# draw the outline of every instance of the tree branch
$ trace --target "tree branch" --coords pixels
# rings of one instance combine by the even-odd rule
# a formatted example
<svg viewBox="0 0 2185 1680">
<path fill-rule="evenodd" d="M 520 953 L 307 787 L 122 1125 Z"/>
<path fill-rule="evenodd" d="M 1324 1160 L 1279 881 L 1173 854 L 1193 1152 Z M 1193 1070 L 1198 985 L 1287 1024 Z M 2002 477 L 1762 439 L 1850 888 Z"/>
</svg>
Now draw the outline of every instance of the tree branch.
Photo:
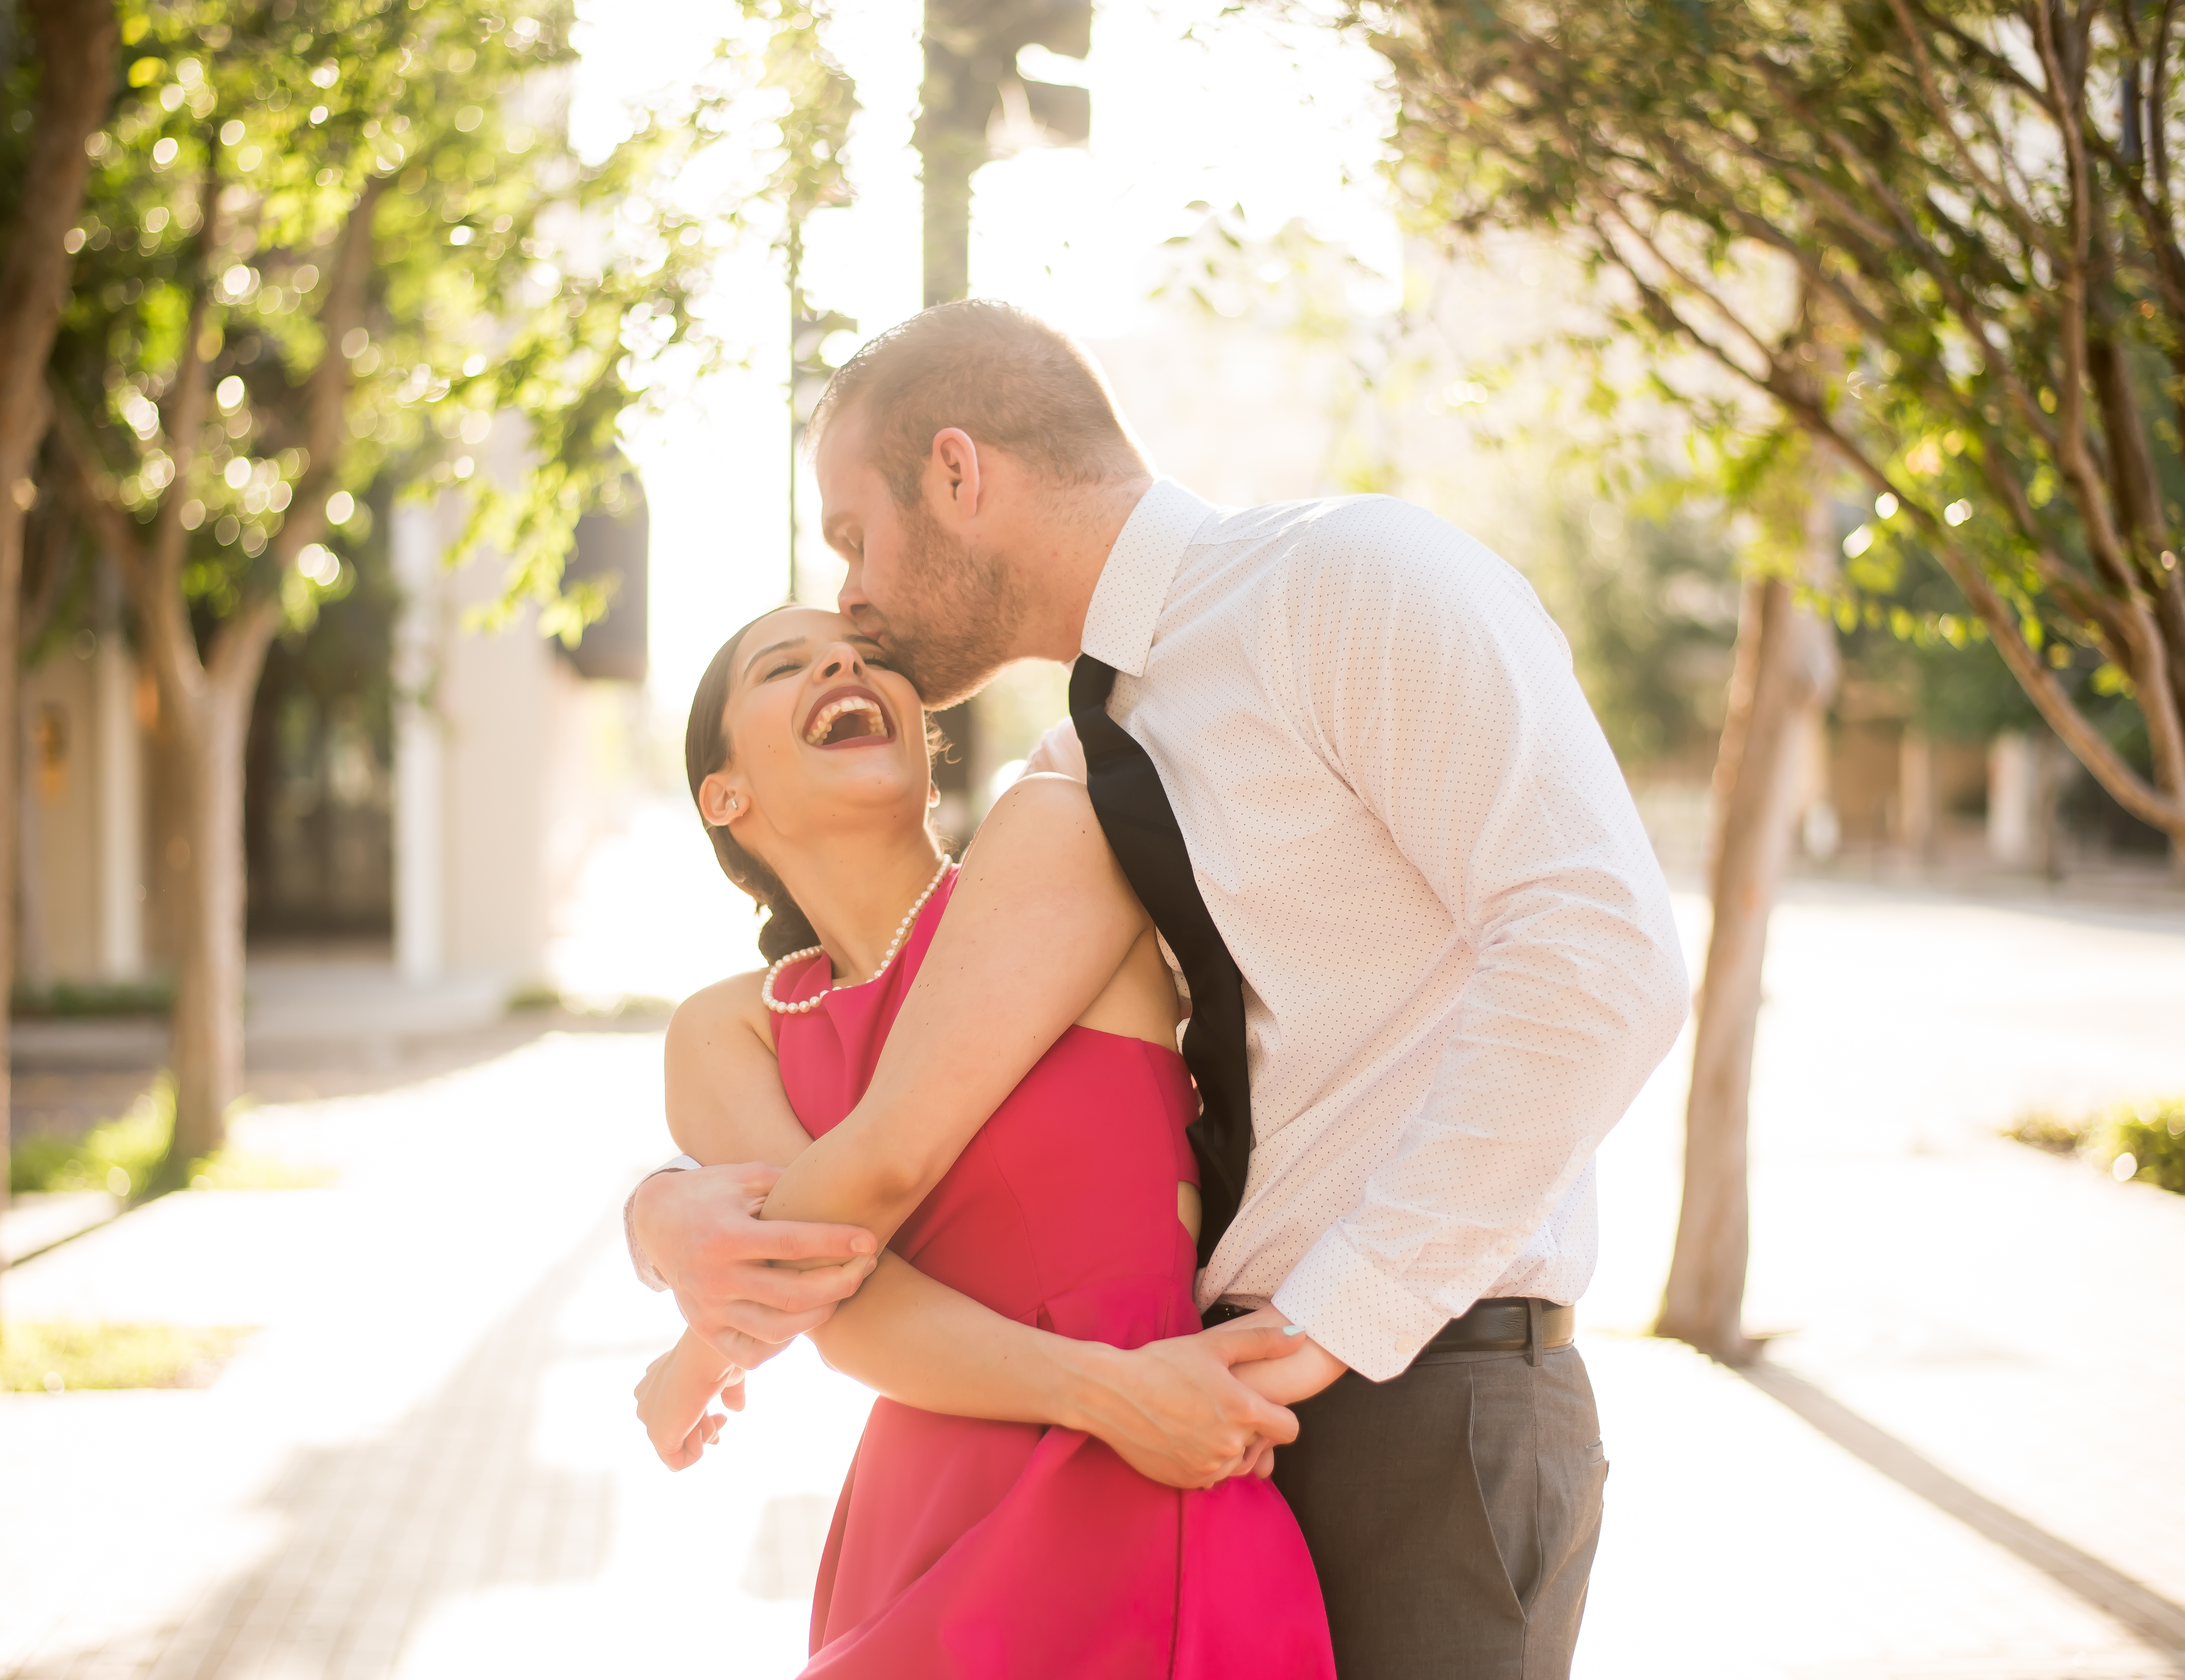
<svg viewBox="0 0 2185 1680">
<path fill-rule="evenodd" d="M 113 482 L 94 438 L 64 389 L 49 380 L 53 419 L 54 455 L 64 498 L 118 567 L 145 633 L 145 642 L 163 690 L 178 703 L 193 703 L 203 690 L 204 673 L 180 588 L 164 589 L 141 529 L 115 499 Z"/>
<path fill-rule="evenodd" d="M 344 336 L 365 321 L 368 282 L 374 261 L 372 224 L 387 183 L 382 177 L 368 179 L 345 221 L 329 262 L 327 288 L 318 315 L 323 351 L 308 381 L 305 438 L 309 463 L 296 487 L 290 512 L 270 545 L 277 569 L 285 569 L 302 550 L 326 533 L 325 501 L 338 482 L 338 463 L 346 433 L 346 405 L 351 385 L 349 365 L 340 347 Z"/>
<path fill-rule="evenodd" d="M 1933 62 L 1925 39 L 1913 19 L 1908 0 L 1889 0 L 1911 49 L 1916 80 L 1933 120 L 1942 128 L 1966 171 L 1990 198 L 2006 206 L 2010 217 L 2018 223 L 2020 240 L 2029 252 L 2042 244 L 2035 224 L 1998 178 L 1992 178 L 1982 168 L 1957 126 L 1954 113 L 1942 97 L 1935 79 Z"/>
<path fill-rule="evenodd" d="M 210 402 L 210 366 L 201 349 L 210 302 L 212 260 L 220 239 L 217 144 L 208 137 L 208 159 L 198 187 L 199 219 L 188 267 L 191 273 L 190 303 L 182 343 L 171 382 L 161 404 L 162 425 L 174 465 L 172 488 L 158 506 L 148 552 L 148 586 L 164 594 L 179 594 L 182 567 L 188 541 L 179 519 Z"/>
</svg>

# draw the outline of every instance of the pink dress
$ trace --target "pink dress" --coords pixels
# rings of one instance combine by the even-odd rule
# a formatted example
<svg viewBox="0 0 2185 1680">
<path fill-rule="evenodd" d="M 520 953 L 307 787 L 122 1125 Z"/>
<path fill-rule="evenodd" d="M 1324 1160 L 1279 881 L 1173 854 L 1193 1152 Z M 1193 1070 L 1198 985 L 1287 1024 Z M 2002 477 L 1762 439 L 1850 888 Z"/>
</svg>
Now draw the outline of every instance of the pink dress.
<svg viewBox="0 0 2185 1680">
<path fill-rule="evenodd" d="M 1179 1491 L 1142 1477 L 1101 1442 L 1074 1431 L 942 1416 L 879 1398 L 839 1499 L 815 1590 L 808 1676 L 837 1680 L 1002 1680 L 1333 1677 L 1333 1666 L 1318 1581 L 1294 1518 L 1271 1482 L 1239 1478 L 1208 1491 Z M 1176 1214 L 1176 1183 L 1197 1177 L 1183 1128 L 1197 1112 L 1194 1091 L 1179 1055 L 1150 1042 L 1071 1027 L 1011 1093 L 897 1236 L 891 1247 L 930 1275 L 1018 1321 L 1126 1348 L 1199 1329 L 1191 1295 L 1195 1251 Z M 952 893 L 953 872 L 930 899 L 892 968 L 875 983 L 834 991 L 818 1010 L 773 1019 L 782 1080 L 799 1119 L 815 1137 L 843 1119 L 861 1095 Z M 827 963 L 818 957 L 778 976 L 776 996 L 797 1002 L 827 985 Z"/>
</svg>

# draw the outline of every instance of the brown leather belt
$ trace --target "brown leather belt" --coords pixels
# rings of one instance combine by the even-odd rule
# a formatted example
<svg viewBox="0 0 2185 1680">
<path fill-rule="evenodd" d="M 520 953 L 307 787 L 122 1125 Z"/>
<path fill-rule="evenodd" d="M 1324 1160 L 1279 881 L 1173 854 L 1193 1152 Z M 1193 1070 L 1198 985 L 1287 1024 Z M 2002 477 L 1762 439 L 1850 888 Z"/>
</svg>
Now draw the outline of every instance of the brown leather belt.
<svg viewBox="0 0 2185 1680">
<path fill-rule="evenodd" d="M 1523 1352 L 1531 1364 L 1539 1365 L 1541 1354 L 1568 1345 L 1574 1340 L 1575 1308 L 1534 1298 L 1500 1298 L 1478 1301 L 1467 1314 L 1450 1320 L 1420 1350 L 1419 1359 L 1437 1354 L 1490 1352 Z M 1253 1309 L 1223 1301 L 1207 1310 L 1203 1321 L 1209 1327 L 1248 1314 Z"/>
</svg>

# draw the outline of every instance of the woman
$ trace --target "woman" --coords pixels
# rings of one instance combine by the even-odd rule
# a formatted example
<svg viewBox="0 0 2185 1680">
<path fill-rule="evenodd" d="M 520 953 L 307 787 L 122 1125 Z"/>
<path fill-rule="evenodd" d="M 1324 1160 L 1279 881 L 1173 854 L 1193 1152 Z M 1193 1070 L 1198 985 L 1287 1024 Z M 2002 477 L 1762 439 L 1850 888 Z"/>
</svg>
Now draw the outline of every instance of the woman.
<svg viewBox="0 0 2185 1680">
<path fill-rule="evenodd" d="M 770 911 L 760 943 L 773 968 L 707 988 L 679 1009 L 668 1037 L 668 1118 L 679 1145 L 702 1162 L 773 1160 L 787 1168 L 767 1210 L 861 1222 L 890 1245 L 869 1292 L 906 1261 L 1020 1326 L 1122 1348 L 1194 1331 L 1195 1170 L 1183 1131 L 1197 1105 L 1176 1046 L 1176 998 L 1150 924 L 1109 856 L 1081 787 L 1061 778 L 1033 777 L 997 803 L 959 878 L 926 828 L 932 791 L 922 707 L 913 685 L 836 614 L 788 607 L 757 620 L 723 646 L 701 684 L 686 735 L 686 771 L 724 870 Z M 814 1595 L 811 1676 L 1332 1676 L 1318 1584 L 1295 1523 L 1271 1482 L 1250 1474 L 1188 1492 L 1148 1481 L 1092 1437 L 1018 1421 L 952 1375 L 944 1347 L 900 1396 L 877 1400 L 839 1503 Z M 1099 909 L 1098 934 L 1026 963 L 1024 982 L 1058 999 L 1058 1035 L 1044 1045 L 997 1045 L 953 1070 L 922 1066 L 916 1020 L 933 995 L 923 990 L 895 1052 L 881 1052 L 944 925 L 936 971 L 975 940 L 1037 936 L 992 917 L 1001 874 L 1037 869 L 1042 893 Z M 944 1075 L 991 1116 L 973 1137 L 928 1139 L 929 1173 L 876 1148 L 852 1112 L 876 1080 L 931 1085 Z M 693 1461 L 720 1426 L 706 1404 L 741 1376 L 688 1333 L 640 1387 L 640 1414 L 671 1466 Z M 911 1178 L 924 1194 L 914 1210 L 891 1217 L 883 1188 Z M 844 1314 L 813 1334 L 824 1354 L 848 1331 Z"/>
</svg>

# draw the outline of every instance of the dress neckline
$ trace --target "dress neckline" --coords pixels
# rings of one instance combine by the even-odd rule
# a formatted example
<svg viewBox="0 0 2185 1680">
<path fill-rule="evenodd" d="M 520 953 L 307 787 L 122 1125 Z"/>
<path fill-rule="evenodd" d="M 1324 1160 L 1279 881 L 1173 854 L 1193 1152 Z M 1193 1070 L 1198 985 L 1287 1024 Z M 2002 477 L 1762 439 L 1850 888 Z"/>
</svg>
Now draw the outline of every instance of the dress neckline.
<svg viewBox="0 0 2185 1680">
<path fill-rule="evenodd" d="M 875 986 L 904 968 L 910 947 L 930 918 L 937 918 L 950 897 L 960 871 L 960 861 L 953 857 L 896 954 L 896 958 L 877 973 L 863 980 L 837 984 L 834 981 L 831 961 L 824 948 L 793 967 L 782 968 L 776 983 L 776 991 L 785 1002 L 805 1002 L 811 996 L 809 983 L 817 970 L 824 974 L 826 984 L 819 1013 L 825 1013 L 835 996 L 849 998 Z"/>
</svg>

